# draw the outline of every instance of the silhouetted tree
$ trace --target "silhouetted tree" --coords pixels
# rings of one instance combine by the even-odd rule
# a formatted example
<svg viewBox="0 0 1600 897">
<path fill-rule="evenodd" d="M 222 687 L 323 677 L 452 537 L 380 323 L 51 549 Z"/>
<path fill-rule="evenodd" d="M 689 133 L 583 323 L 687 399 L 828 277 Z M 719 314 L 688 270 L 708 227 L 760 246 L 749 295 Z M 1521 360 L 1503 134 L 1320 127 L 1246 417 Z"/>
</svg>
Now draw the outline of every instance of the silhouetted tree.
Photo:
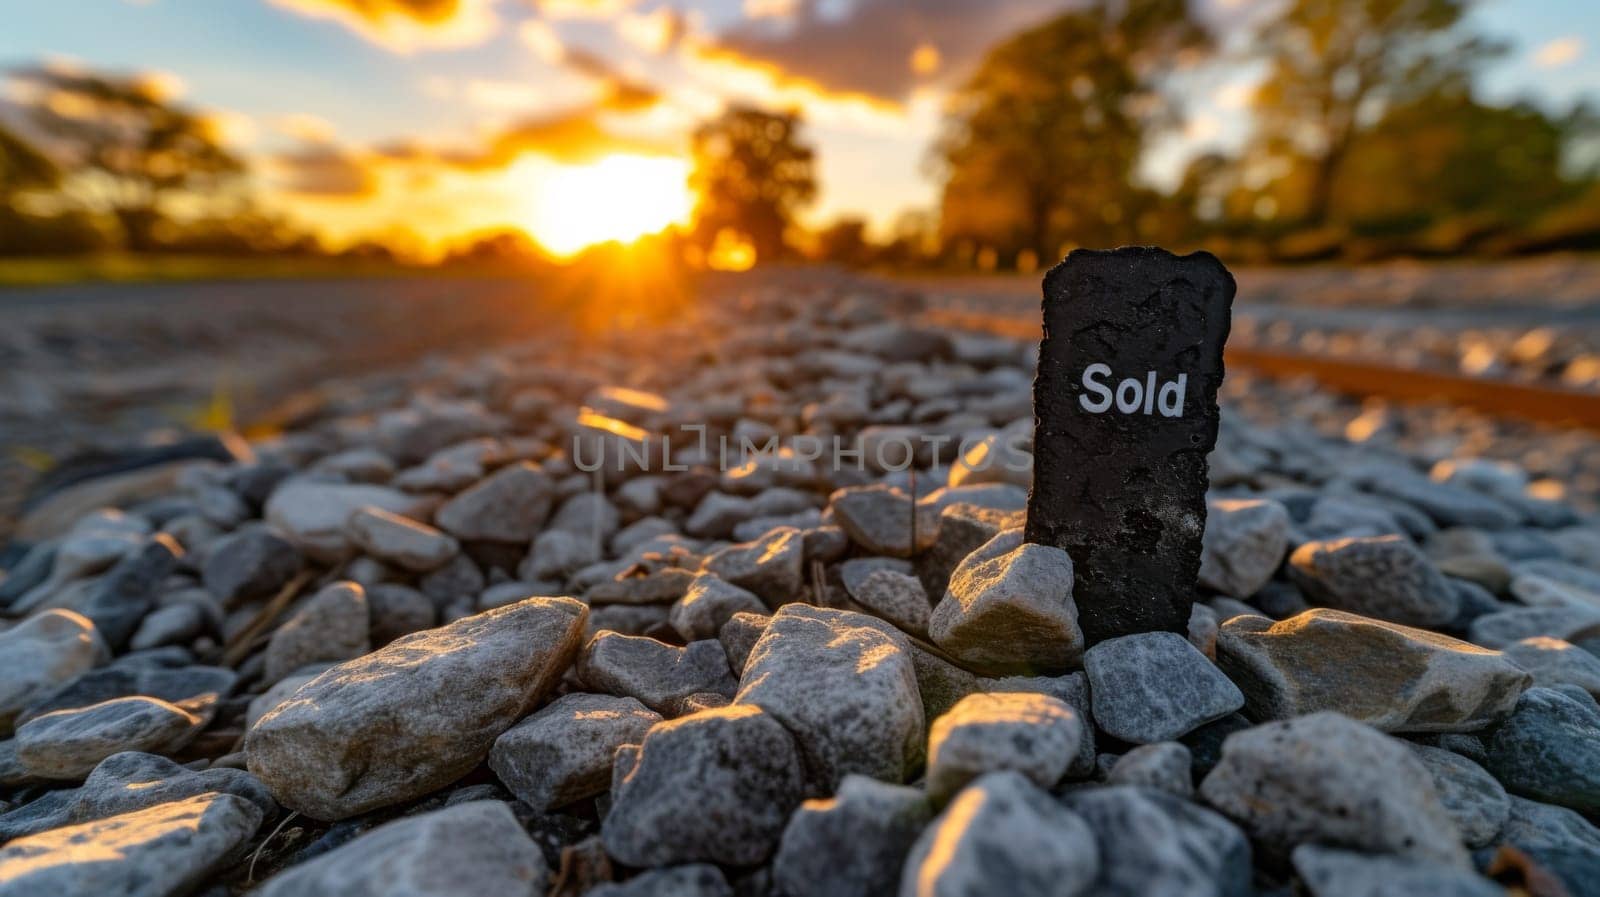
<svg viewBox="0 0 1600 897">
<path fill-rule="evenodd" d="M 692 184 L 699 198 L 695 216 L 695 234 L 702 247 L 712 246 L 718 232 L 729 228 L 745 236 L 754 245 L 759 261 L 770 261 L 786 255 L 784 234 L 798 210 L 813 200 L 818 190 L 814 172 L 814 149 L 801 138 L 802 119 L 798 111 L 776 113 L 739 105 L 729 107 L 721 116 L 698 127 L 692 137 L 694 165 Z"/>
<path fill-rule="evenodd" d="M 1438 94 L 1464 95 L 1474 69 L 1498 47 L 1461 27 L 1473 0 L 1289 0 L 1278 15 L 1265 21 L 1257 36 L 1268 64 L 1268 72 L 1253 100 L 1258 124 L 1256 154 L 1281 157 L 1303 166 L 1303 196 L 1289 212 L 1315 226 L 1329 221 L 1337 181 L 1363 129 L 1372 125 L 1386 110 Z"/>
<path fill-rule="evenodd" d="M 59 183 L 61 173 L 57 165 L 39 149 L 19 135 L 0 124 L 0 205 L 11 206 L 22 192 L 53 188 Z"/>
<path fill-rule="evenodd" d="M 70 69 L 47 67 L 19 71 L 13 77 L 35 88 L 28 109 L 38 127 L 45 133 L 64 173 L 63 188 L 87 209 L 114 217 L 122 229 L 127 247 L 138 250 L 153 248 L 172 199 L 182 194 L 202 206 L 237 201 L 243 163 L 220 144 L 212 119 L 168 100 L 146 80 L 110 76 Z"/>
<path fill-rule="evenodd" d="M 866 221 L 858 217 L 844 217 L 835 221 L 816 235 L 816 250 L 818 258 L 824 261 L 847 266 L 863 266 L 870 262 L 874 248 L 866 236 Z"/>
<path fill-rule="evenodd" d="M 1190 17 L 1186 0 L 1096 0 L 1083 9 L 1069 12 L 1013 37 L 989 51 L 975 73 L 951 98 L 945 128 L 933 154 L 944 181 L 940 228 L 945 241 L 972 241 L 1008 252 L 1031 249 L 1041 262 L 1055 258 L 1064 244 L 1115 244 L 1135 238 L 1147 229 L 1140 219 L 1157 200 L 1152 191 L 1135 183 L 1135 170 L 1151 136 L 1181 119 L 1180 109 L 1163 89 L 1163 76 L 1176 66 L 1196 59 L 1211 47 L 1209 34 Z"/>
</svg>

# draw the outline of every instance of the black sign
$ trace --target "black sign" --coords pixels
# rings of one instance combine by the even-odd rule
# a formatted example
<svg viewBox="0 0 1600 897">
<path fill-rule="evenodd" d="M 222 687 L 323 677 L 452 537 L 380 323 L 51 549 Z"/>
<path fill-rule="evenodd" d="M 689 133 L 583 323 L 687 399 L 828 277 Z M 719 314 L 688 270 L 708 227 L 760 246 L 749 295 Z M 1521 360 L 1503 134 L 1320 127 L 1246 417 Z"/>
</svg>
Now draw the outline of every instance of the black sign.
<svg viewBox="0 0 1600 897">
<path fill-rule="evenodd" d="M 1223 377 L 1223 350 L 1230 326 L 1235 279 L 1214 256 L 1203 252 L 1181 257 L 1151 246 L 1107 251 L 1076 250 L 1044 277 L 1044 332 L 1035 384 L 1034 482 L 1029 501 L 1026 539 L 1066 549 L 1075 565 L 1074 599 L 1087 643 L 1147 630 L 1185 631 L 1193 599 L 1206 514 L 1207 456 L 1216 443 L 1219 414 L 1215 399 Z"/>
</svg>

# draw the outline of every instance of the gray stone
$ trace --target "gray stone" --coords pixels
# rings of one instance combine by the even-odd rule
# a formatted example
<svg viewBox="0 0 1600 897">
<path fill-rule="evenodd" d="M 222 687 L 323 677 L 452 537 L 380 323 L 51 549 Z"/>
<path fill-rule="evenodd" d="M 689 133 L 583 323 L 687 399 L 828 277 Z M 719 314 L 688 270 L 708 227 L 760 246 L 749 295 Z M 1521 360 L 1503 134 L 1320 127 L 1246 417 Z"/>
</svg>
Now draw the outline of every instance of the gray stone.
<svg viewBox="0 0 1600 897">
<path fill-rule="evenodd" d="M 732 696 L 739 685 L 731 671 L 721 643 L 714 639 L 692 642 L 684 647 L 672 646 L 648 637 L 628 636 L 613 632 L 599 632 L 587 643 L 579 659 L 578 677 L 590 687 L 608 694 L 635 698 L 659 713 L 674 717 L 680 713 L 682 701 L 693 694 L 707 692 Z"/>
<path fill-rule="evenodd" d="M 645 737 L 634 760 L 626 763 L 619 753 L 612 803 L 601 829 L 606 852 L 625 864 L 643 867 L 699 862 L 744 866 L 764 863 L 776 847 L 787 818 L 803 797 L 802 773 L 794 739 L 777 720 L 754 705 L 738 704 L 655 725 Z"/>
<path fill-rule="evenodd" d="M 386 482 L 395 475 L 396 466 L 388 456 L 373 448 L 359 447 L 321 458 L 310 468 L 316 472 L 340 475 L 352 481 L 380 483 Z"/>
<path fill-rule="evenodd" d="M 1374 855 L 1307 844 L 1295 849 L 1292 854 L 1294 868 L 1310 897 L 1411 897 L 1422 893 L 1436 897 L 1502 897 L 1506 892 L 1499 885 L 1468 870 L 1438 862 L 1420 862 L 1416 859 Z"/>
<path fill-rule="evenodd" d="M 754 513 L 749 498 L 712 491 L 702 498 L 684 523 L 684 530 L 690 535 L 703 538 L 727 538 L 737 524 L 747 519 Z"/>
<path fill-rule="evenodd" d="M 129 662 L 134 655 L 126 655 L 112 665 L 89 671 L 68 684 L 31 704 L 17 719 L 18 724 L 48 712 L 85 707 L 115 698 L 142 696 L 183 704 L 189 709 L 209 717 L 209 704 L 229 693 L 238 677 L 232 670 L 218 667 L 196 666 L 169 667 L 157 664 L 137 664 Z"/>
<path fill-rule="evenodd" d="M 1149 632 L 1117 637 L 1092 646 L 1084 655 L 1085 670 L 1090 683 L 1094 719 L 1099 728 L 1124 741 L 1141 744 L 1173 740 L 1201 726 L 1228 715 L 1244 706 L 1245 700 L 1237 687 L 1185 638 L 1172 632 Z"/>
<path fill-rule="evenodd" d="M 585 568 L 602 560 L 604 544 L 596 541 L 593 536 L 569 530 L 547 529 L 536 537 L 529 553 L 518 568 L 519 575 L 527 579 L 562 580 Z"/>
<path fill-rule="evenodd" d="M 1464 843 L 1471 848 L 1481 848 L 1493 842 L 1509 816 L 1510 802 L 1505 789 L 1477 763 L 1452 751 L 1420 744 L 1409 744 L 1411 748 L 1428 769 L 1442 804 L 1455 822 Z"/>
<path fill-rule="evenodd" d="M 966 558 L 951 575 L 949 588 L 932 613 L 928 630 L 934 643 L 971 670 L 989 675 L 1066 673 L 1080 659 L 1084 643 L 1073 598 L 1073 561 L 1060 549 L 1022 542 L 1022 531 L 1014 530 L 1001 533 Z"/>
<path fill-rule="evenodd" d="M 176 897 L 196 889 L 211 873 L 233 857 L 254 836 L 262 820 L 262 811 L 249 801 L 231 794 L 209 793 L 99 820 L 60 828 L 12 841 L 0 850 L 0 897 L 37 897 L 46 893 L 55 897 Z"/>
<path fill-rule="evenodd" d="M 249 702 L 245 719 L 247 729 L 253 727 L 259 719 L 283 703 L 301 687 L 314 679 L 333 664 L 313 664 L 279 680 Z"/>
<path fill-rule="evenodd" d="M 922 793 L 914 788 L 884 783 L 865 776 L 847 775 L 833 797 L 805 801 L 789 819 L 773 862 L 774 883 L 786 897 L 875 897 L 895 891 L 906 856 L 932 816 L 932 810 Z"/>
<path fill-rule="evenodd" d="M 1044 333 L 1034 387 L 1034 481 L 1028 507 L 1027 541 L 1065 549 L 1078 569 L 1077 603 L 1087 643 L 1143 631 L 1182 631 L 1188 619 L 1206 522 L 1207 457 L 1216 444 L 1219 420 L 1215 396 L 1223 378 L 1222 352 L 1230 327 L 1234 280 L 1217 259 L 1204 251 L 1181 257 L 1153 247 L 1128 247 L 1110 251 L 1074 250 L 1044 281 Z M 1103 405 L 1089 385 L 1092 371 L 1102 376 Z M 1140 395 L 1112 395 L 1131 383 Z"/>
<path fill-rule="evenodd" d="M 912 502 L 911 496 L 898 488 L 880 484 L 845 488 L 834 492 L 829 498 L 829 509 L 835 521 L 855 543 L 874 555 L 907 558 L 931 546 L 937 537 L 938 525 L 938 509 Z"/>
<path fill-rule="evenodd" d="M 972 693 L 984 690 L 1013 691 L 1009 688 L 985 689 L 980 677 L 951 663 L 945 658 L 926 649 L 921 643 L 913 642 L 911 646 L 913 666 L 924 711 L 925 720 L 932 721 L 941 716 L 963 698 Z"/>
<path fill-rule="evenodd" d="M 393 583 L 380 583 L 365 590 L 370 621 L 369 640 L 373 647 L 381 647 L 404 635 L 434 627 L 437 619 L 434 605 L 426 595 L 407 586 Z"/>
<path fill-rule="evenodd" d="M 756 541 L 732 545 L 708 556 L 704 561 L 703 570 L 759 596 L 772 608 L 789 602 L 804 600 L 803 535 L 800 530 L 785 527 L 771 531 Z"/>
<path fill-rule="evenodd" d="M 1245 834 L 1220 814 L 1162 791 L 1127 784 L 1071 791 L 1064 803 L 1090 825 L 1098 839 L 1100 873 L 1088 893 L 1110 897 L 1246 897 L 1251 894 L 1251 848 Z"/>
<path fill-rule="evenodd" d="M 905 781 L 923 762 L 925 723 L 910 647 L 902 633 L 878 619 L 854 612 L 787 604 L 768 623 L 745 665 L 735 703 L 758 705 L 794 733 L 814 782 L 831 791 L 845 774 L 858 773 L 896 783 Z"/>
<path fill-rule="evenodd" d="M 956 503 L 944 507 L 940 513 L 937 538 L 934 544 L 915 558 L 915 571 L 930 596 L 942 596 L 947 589 L 951 574 L 965 558 L 1003 531 L 1021 528 L 1025 522 L 1025 512 L 998 510 L 968 503 Z"/>
<path fill-rule="evenodd" d="M 1078 748 L 1086 726 L 1069 705 L 1059 699 L 1038 693 L 972 693 L 931 724 L 925 789 L 930 800 L 941 806 L 975 779 L 987 773 L 1004 770 L 1017 771 L 1040 788 L 1049 789 L 1062 779 Z"/>
<path fill-rule="evenodd" d="M 1549 637 L 1577 643 L 1600 635 L 1600 611 L 1566 607 L 1523 608 L 1519 607 L 1476 617 L 1469 626 L 1468 635 L 1470 641 L 1487 648 L 1502 649 L 1521 640 L 1534 637 Z"/>
<path fill-rule="evenodd" d="M 586 538 L 602 545 L 615 534 L 620 526 L 620 514 L 602 492 L 582 492 L 563 501 L 546 526 L 548 530 L 567 531 Z"/>
<path fill-rule="evenodd" d="M 1094 832 L 1084 820 L 1016 772 L 1004 771 L 984 775 L 956 796 L 940 816 L 922 833 L 908 856 L 900 882 L 899 897 L 989 897 L 998 893 L 1016 897 L 1073 897 L 1086 893 L 1101 869 Z"/>
<path fill-rule="evenodd" d="M 551 690 L 575 657 L 588 612 L 583 604 L 568 598 L 536 598 L 404 637 L 375 652 L 327 670 L 257 722 L 244 742 L 249 767 L 283 804 L 320 820 L 335 820 L 420 796 L 459 778 L 483 760 L 495 739 Z"/>
<path fill-rule="evenodd" d="M 1457 829 L 1439 798 L 1426 767 L 1403 743 L 1337 713 L 1321 712 L 1283 722 L 1268 723 L 1230 735 L 1223 743 L 1220 761 L 1199 785 L 1202 799 L 1243 826 L 1258 845 L 1283 855 L 1300 843 L 1311 842 L 1441 861 L 1464 867 L 1467 859 Z"/>
<path fill-rule="evenodd" d="M 306 477 L 297 477 L 284 482 L 272 493 L 264 508 L 264 519 L 309 557 L 325 563 L 338 562 L 354 550 L 347 526 L 350 516 L 359 509 L 370 506 L 408 517 L 420 512 L 426 505 L 426 500 L 382 486 L 328 482 Z"/>
<path fill-rule="evenodd" d="M 138 651 L 170 645 L 186 645 L 191 642 L 207 628 L 208 616 L 205 606 L 191 601 L 184 601 L 157 608 L 144 617 L 128 644 L 129 650 Z"/>
<path fill-rule="evenodd" d="M 640 743 L 651 726 L 663 719 L 633 698 L 578 693 L 565 695 L 503 733 L 495 742 L 489 754 L 489 766 L 512 793 L 540 813 L 605 792 L 611 782 L 613 757 L 619 745 Z"/>
<path fill-rule="evenodd" d="M 1600 830 L 1575 811 L 1510 794 L 1508 816 L 1499 833 L 1499 843 L 1510 844 L 1523 849 L 1550 848 L 1584 850 L 1600 853 Z"/>
<path fill-rule="evenodd" d="M 464 554 L 459 554 L 442 567 L 419 578 L 418 587 L 430 600 L 441 614 L 441 619 L 450 619 L 444 614 L 447 609 L 466 607 L 470 609 L 486 585 L 485 575 L 474 562 Z"/>
<path fill-rule="evenodd" d="M 620 604 L 634 605 L 671 604 L 682 598 L 696 575 L 694 571 L 676 567 L 668 567 L 647 572 L 637 567 L 624 570 L 614 578 L 602 581 L 589 588 L 584 595 L 585 601 L 593 605 Z M 669 609 L 663 608 L 663 617 Z"/>
<path fill-rule="evenodd" d="M 1223 624 L 1218 639 L 1218 663 L 1245 694 L 1250 715 L 1258 719 L 1283 719 L 1320 711 L 1335 711 L 1388 732 L 1475 732 L 1507 716 L 1530 679 L 1527 674 L 1498 653 L 1426 631 L 1328 609 L 1314 609 L 1277 624 L 1260 617 L 1239 616 Z"/>
<path fill-rule="evenodd" d="M 36 717 L 18 728 L 15 736 L 18 759 L 31 774 L 51 779 L 80 780 L 111 755 L 126 751 L 164 753 L 181 747 L 194 737 L 207 720 L 177 705 L 153 698 L 140 696 L 119 698 L 76 709 L 59 710 Z"/>
<path fill-rule="evenodd" d="M 1556 689 L 1537 687 L 1524 692 L 1510 717 L 1484 739 L 1487 753 L 1484 766 L 1512 793 L 1590 814 L 1600 812 L 1600 716 L 1591 699 L 1588 705 Z"/>
<path fill-rule="evenodd" d="M 362 656 L 370 650 L 369 634 L 370 616 L 364 588 L 354 582 L 342 581 L 324 587 L 294 611 L 274 632 L 266 649 L 264 675 L 266 682 L 274 682 L 305 666 L 316 663 L 341 662 Z"/>
<path fill-rule="evenodd" d="M 857 602 L 870 611 L 901 629 L 914 634 L 925 636 L 933 608 L 919 579 L 908 574 L 885 569 L 870 573 L 851 593 Z"/>
<path fill-rule="evenodd" d="M 554 486 L 549 477 L 533 464 L 522 462 L 505 467 L 450 500 L 435 512 L 434 520 L 438 527 L 462 540 L 527 543 L 539 530 L 549 513 L 553 499 Z"/>
<path fill-rule="evenodd" d="M 262 897 L 486 897 L 490 895 L 536 897 L 545 893 L 550 872 L 546 859 L 504 802 L 478 799 L 386 823 L 337 848 L 283 871 L 255 892 Z"/>
<path fill-rule="evenodd" d="M 216 767 L 196 772 L 163 757 L 130 751 L 112 755 L 98 764 L 80 788 L 59 790 L 0 815 L 0 840 L 10 840 L 65 826 L 97 820 L 213 792 L 234 794 L 253 803 L 268 817 L 278 809 L 266 787 L 244 770 Z"/>
<path fill-rule="evenodd" d="M 349 535 L 353 543 L 374 557 L 413 572 L 426 572 L 439 568 L 459 551 L 459 544 L 453 538 L 426 524 L 379 508 L 363 507 L 354 512 L 348 522 Z"/>
<path fill-rule="evenodd" d="M 1519 515 L 1504 503 L 1471 490 L 1435 481 L 1409 467 L 1398 464 L 1378 462 L 1366 464 L 1344 475 L 1368 492 L 1401 501 L 1421 510 L 1441 526 L 1471 526 L 1489 530 L 1509 528 L 1519 522 Z"/>
<path fill-rule="evenodd" d="M 1207 605 L 1197 604 L 1192 607 L 1190 617 L 1184 634 L 1187 640 L 1209 660 L 1214 661 L 1216 654 L 1216 642 L 1220 626 L 1219 614 Z"/>
<path fill-rule="evenodd" d="M 0 736 L 9 734 L 17 717 L 26 707 L 109 659 L 110 653 L 90 620 L 75 612 L 57 609 L 37 614 L 0 633 Z"/>
<path fill-rule="evenodd" d="M 1503 648 L 1506 658 L 1529 672 L 1533 677 L 1533 683 L 1540 686 L 1571 685 L 1581 688 L 1600 698 L 1600 658 L 1564 640 L 1536 635 L 1507 645 Z"/>
<path fill-rule="evenodd" d="M 303 562 L 299 551 L 286 539 L 264 526 L 247 526 L 218 540 L 207 549 L 201 570 L 202 582 L 206 589 L 225 605 L 268 597 L 276 593 L 300 571 Z"/>
<path fill-rule="evenodd" d="M 838 571 L 840 580 L 849 594 L 853 597 L 867 577 L 880 570 L 887 570 L 899 573 L 910 573 L 913 569 L 913 563 L 907 559 L 884 557 L 864 556 L 850 558 L 839 565 Z"/>
<path fill-rule="evenodd" d="M 96 631 L 113 652 L 122 650 L 139 626 L 143 618 L 154 606 L 163 582 L 175 571 L 184 551 L 178 543 L 165 533 L 157 533 L 139 547 L 122 558 L 114 567 L 91 586 L 86 600 L 77 604 L 76 609 L 94 623 Z"/>
<path fill-rule="evenodd" d="M 1247 598 L 1261 589 L 1271 578 L 1283 561 L 1289 542 L 1290 518 L 1282 505 L 1270 500 L 1225 499 L 1209 503 L 1198 579 L 1201 584 L 1222 593 L 1240 598 Z"/>
<path fill-rule="evenodd" d="M 1562 607 L 1592 610 L 1600 610 L 1600 594 L 1585 588 L 1556 580 L 1539 574 L 1522 573 L 1515 576 L 1504 591 L 1509 591 L 1510 595 L 1525 605 L 1535 607 Z"/>
<path fill-rule="evenodd" d="M 457 444 L 495 434 L 499 428 L 498 421 L 474 400 L 422 400 L 409 407 L 387 411 L 380 415 L 373 430 L 377 448 L 401 464 L 415 464 L 448 449 L 454 451 L 460 448 Z"/>
<path fill-rule="evenodd" d="M 720 631 L 734 615 L 743 612 L 765 615 L 768 609 L 757 596 L 712 574 L 701 574 L 692 580 L 685 595 L 674 604 L 669 615 L 669 621 L 675 630 L 687 641 L 717 638 Z"/>
<path fill-rule="evenodd" d="M 770 619 L 770 615 L 762 613 L 739 612 L 734 614 L 719 630 L 718 639 L 724 648 L 730 667 L 736 676 L 742 676 L 749 657 Z"/>
<path fill-rule="evenodd" d="M 1410 626 L 1437 627 L 1454 620 L 1460 609 L 1460 599 L 1447 580 L 1412 542 L 1398 535 L 1311 542 L 1300 546 L 1289 558 L 1292 577 L 1313 603 Z"/>
<path fill-rule="evenodd" d="M 978 679 L 978 689 L 987 692 L 1030 692 L 1044 694 L 1060 699 L 1072 708 L 1083 724 L 1083 736 L 1067 771 L 1068 778 L 1083 778 L 1095 771 L 1095 729 L 1092 716 L 1092 703 L 1087 675 L 1080 671 L 1061 676 L 1051 677 L 1030 677 L 1016 676 L 997 679 Z"/>
<path fill-rule="evenodd" d="M 1106 779 L 1110 784 L 1131 785 L 1152 788 L 1187 799 L 1193 797 L 1192 756 L 1188 747 L 1176 742 L 1157 742 L 1136 747 L 1119 757 Z"/>
<path fill-rule="evenodd" d="M 585 892 L 585 897 L 733 897 L 734 893 L 719 868 L 711 864 L 695 863 L 648 871 L 621 883 L 604 883 Z"/>
</svg>

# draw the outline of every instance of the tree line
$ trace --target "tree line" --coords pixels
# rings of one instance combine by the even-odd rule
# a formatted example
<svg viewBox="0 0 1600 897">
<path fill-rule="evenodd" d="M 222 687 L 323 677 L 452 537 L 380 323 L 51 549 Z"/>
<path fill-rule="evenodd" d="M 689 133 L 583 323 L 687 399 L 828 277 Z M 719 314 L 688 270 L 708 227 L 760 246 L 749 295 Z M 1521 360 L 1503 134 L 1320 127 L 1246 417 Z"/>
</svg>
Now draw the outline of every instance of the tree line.
<svg viewBox="0 0 1600 897">
<path fill-rule="evenodd" d="M 1197 21 L 1185 0 L 1095 0 L 995 45 L 949 100 L 945 124 L 927 160 L 942 187 L 937 209 L 901 217 L 887 243 L 867 240 L 862 220 L 846 218 L 816 234 L 792 234 L 789 249 L 840 262 L 1032 268 L 1058 259 L 1073 247 L 1155 243 L 1175 248 L 1206 248 L 1240 261 L 1511 253 L 1600 248 L 1600 118 L 1586 100 L 1557 113 L 1529 100 L 1496 105 L 1480 97 L 1477 75 L 1508 48 L 1468 27 L 1471 0 L 1290 0 L 1255 26 L 1245 53 L 1218 48 L 1218 39 Z M 1204 152 L 1190 161 L 1173 188 L 1149 184 L 1140 168 L 1154 144 L 1184 128 L 1190 117 L 1178 88 L 1201 66 L 1220 59 L 1236 65 L 1254 63 L 1266 71 L 1249 104 L 1251 132 L 1237 153 Z"/>
<path fill-rule="evenodd" d="M 809 232 L 796 221 L 817 195 L 816 156 L 801 113 L 734 104 L 690 135 L 697 207 L 692 225 L 675 238 L 700 259 L 771 260 L 805 257 L 842 263 L 1032 269 L 1079 247 L 1156 242 L 1176 249 L 1207 248 L 1238 261 L 1509 253 L 1600 248 L 1600 118 L 1586 100 L 1559 112 L 1529 100 L 1494 104 L 1481 96 L 1478 75 L 1507 48 L 1469 25 L 1472 0 L 1288 0 L 1253 26 L 1245 52 L 1224 48 L 1183 0 L 1092 0 L 995 45 L 949 97 L 944 125 L 925 162 L 941 188 L 936 208 L 904 212 L 887 238 L 871 239 L 865 221 L 850 217 Z M 315 239 L 265 209 L 251 191 L 246 163 L 223 146 L 210 120 L 168 100 L 141 81 L 40 67 L 17 73 L 47 99 L 27 106 L 35 143 L 0 119 L 0 255 L 92 250 L 307 253 L 321 251 Z M 1182 90 L 1205 65 L 1253 65 L 1265 72 L 1248 105 L 1251 131 L 1237 152 L 1207 152 L 1190 160 L 1175 185 L 1153 185 L 1142 168 L 1155 145 L 1181 131 L 1192 119 Z M 456 252 L 468 259 L 528 253 L 526 237 L 494 233 Z M 382 255 L 382 245 L 366 244 L 353 252 Z"/>
</svg>

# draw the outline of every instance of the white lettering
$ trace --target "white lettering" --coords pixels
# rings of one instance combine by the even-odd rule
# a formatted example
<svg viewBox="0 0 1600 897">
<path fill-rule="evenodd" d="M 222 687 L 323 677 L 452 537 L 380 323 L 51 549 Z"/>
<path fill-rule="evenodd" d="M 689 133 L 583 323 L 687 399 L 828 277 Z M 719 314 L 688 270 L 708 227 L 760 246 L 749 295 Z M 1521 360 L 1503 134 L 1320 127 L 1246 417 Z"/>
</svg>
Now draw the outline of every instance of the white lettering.
<svg viewBox="0 0 1600 897">
<path fill-rule="evenodd" d="M 1096 414 L 1104 413 L 1114 406 L 1122 413 L 1151 415 L 1158 412 L 1162 417 L 1177 418 L 1183 415 L 1187 384 L 1187 374 L 1180 374 L 1173 380 L 1161 383 L 1155 370 L 1148 371 L 1142 381 L 1135 377 L 1123 378 L 1114 389 L 1103 382 L 1112 372 L 1110 367 L 1103 363 L 1092 363 L 1085 368 L 1080 380 L 1085 392 L 1079 396 L 1079 403 L 1084 410 Z"/>
<path fill-rule="evenodd" d="M 1091 413 L 1102 413 L 1109 409 L 1112 403 L 1112 392 L 1108 387 L 1096 381 L 1094 377 L 1103 377 L 1111 373 L 1110 367 L 1102 363 L 1094 363 L 1087 367 L 1082 376 L 1082 386 L 1099 397 L 1096 401 L 1091 401 L 1087 395 L 1080 395 L 1079 401 L 1083 408 Z"/>
<path fill-rule="evenodd" d="M 1117 386 L 1116 397 L 1118 410 L 1125 414 L 1136 412 L 1141 407 L 1143 388 L 1137 379 L 1129 378 L 1124 380 Z"/>
<path fill-rule="evenodd" d="M 1182 416 L 1186 389 L 1187 374 L 1180 374 L 1177 379 L 1162 386 L 1160 390 L 1159 404 L 1160 412 L 1165 417 L 1174 418 Z"/>
</svg>

